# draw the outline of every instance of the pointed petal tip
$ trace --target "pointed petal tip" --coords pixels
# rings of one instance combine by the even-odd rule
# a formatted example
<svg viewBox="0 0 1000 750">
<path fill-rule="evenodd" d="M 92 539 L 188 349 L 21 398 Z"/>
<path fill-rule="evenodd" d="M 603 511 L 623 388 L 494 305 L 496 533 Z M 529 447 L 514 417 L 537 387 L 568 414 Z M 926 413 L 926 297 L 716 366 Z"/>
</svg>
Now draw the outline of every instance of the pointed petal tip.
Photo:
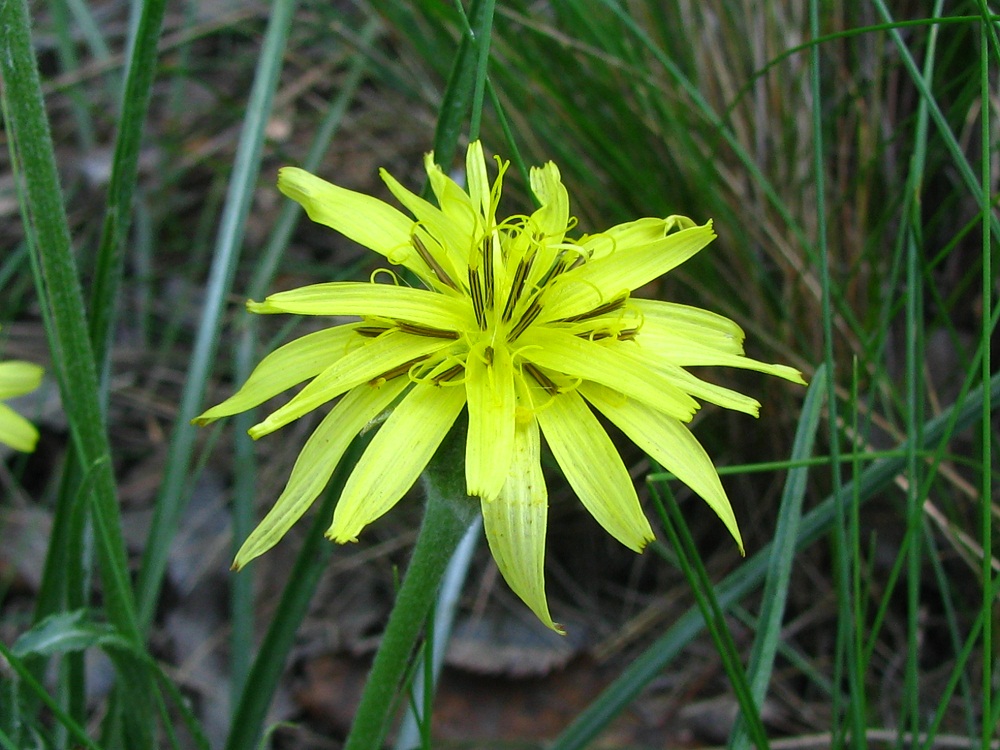
<svg viewBox="0 0 1000 750">
<path fill-rule="evenodd" d="M 357 543 L 359 538 L 355 535 L 349 535 L 335 529 L 332 525 L 324 534 L 325 538 L 335 543 L 340 544 Z"/>
</svg>

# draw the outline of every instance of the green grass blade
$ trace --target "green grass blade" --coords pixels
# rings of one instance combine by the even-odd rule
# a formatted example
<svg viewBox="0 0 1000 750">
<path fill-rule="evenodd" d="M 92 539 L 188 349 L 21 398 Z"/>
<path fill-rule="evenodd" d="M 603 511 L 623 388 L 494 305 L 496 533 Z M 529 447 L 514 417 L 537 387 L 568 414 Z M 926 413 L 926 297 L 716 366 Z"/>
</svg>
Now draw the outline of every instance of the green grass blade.
<svg viewBox="0 0 1000 750">
<path fill-rule="evenodd" d="M 744 729 L 758 749 L 767 750 L 769 743 L 758 706 L 753 697 L 745 669 L 725 619 L 725 610 L 720 604 L 682 512 L 668 485 L 650 484 L 652 498 L 670 542 L 677 556 L 679 564 L 695 595 L 698 609 L 719 655 L 738 705 Z M 667 496 L 667 511 L 660 496 L 659 487 L 663 487 Z M 660 549 L 660 545 L 654 542 L 654 549 Z"/>
<path fill-rule="evenodd" d="M 748 667 L 751 692 L 758 709 L 762 707 L 773 669 L 775 656 L 778 649 L 799 528 L 808 478 L 808 468 L 794 468 L 788 472 L 777 519 L 770 563 L 766 574 L 761 611 Z M 811 457 L 830 374 L 822 365 L 815 374 L 806 395 L 792 448 L 791 461 Z M 746 730 L 744 722 L 739 720 L 728 746 L 733 750 L 748 750 L 751 738 Z"/>
<path fill-rule="evenodd" d="M 986 750 L 990 747 L 1000 716 L 1000 690 L 994 683 L 997 655 L 994 649 L 994 607 L 996 603 L 993 583 L 998 577 L 992 569 L 994 520 L 992 516 L 994 449 L 991 414 L 993 406 L 987 393 L 982 406 L 980 426 L 981 457 L 980 516 L 982 556 L 982 593 L 981 614 L 984 621 L 982 639 L 983 667 L 981 680 L 983 693 L 981 747 Z M 990 205 L 994 182 L 992 162 L 996 149 L 983 147 L 981 155 L 980 168 L 980 203 L 984 208 L 981 219 L 982 321 L 980 331 L 981 373 L 984 383 L 992 372 L 991 351 L 994 287 L 995 281 L 992 270 L 993 247 L 991 218 L 993 212 L 984 209 Z M 982 145 L 993 143 L 990 115 L 993 92 L 990 86 L 989 49 L 997 49 L 996 30 L 991 22 L 986 3 L 981 1 L 980 8 L 983 18 L 980 28 L 980 118 Z"/>
<path fill-rule="evenodd" d="M 698 610 L 692 609 L 685 613 L 671 628 L 634 662 L 586 709 L 560 735 L 548 750 L 575 750 L 587 747 L 590 743 L 704 628 L 704 622 Z M 888 485 L 905 466 L 906 458 L 905 454 L 885 457 L 869 466 L 855 482 L 846 482 L 839 492 L 829 497 L 803 517 L 795 549 L 801 550 L 829 532 L 845 505 L 859 499 L 866 502 Z M 927 423 L 922 435 L 925 446 L 935 446 L 945 437 L 972 426 L 981 416 L 982 407 L 987 391 L 993 404 L 1000 396 L 1000 374 L 996 374 L 987 384 L 972 389 L 958 402 Z M 720 607 L 726 609 L 760 586 L 767 573 L 772 548 L 769 544 L 745 562 L 716 587 Z"/>
<path fill-rule="evenodd" d="M 448 172 L 455 157 L 457 146 L 467 114 L 475 100 L 479 77 L 479 66 L 477 62 L 481 44 L 489 49 L 489 32 L 492 27 L 494 0 L 474 0 L 469 11 L 468 28 L 462 36 L 439 111 L 434 140 L 435 160 Z M 477 121 L 481 114 L 474 114 Z M 481 106 L 481 96 L 478 101 Z"/>
<path fill-rule="evenodd" d="M 231 589 L 231 656 L 230 665 L 232 705 L 235 712 L 250 667 L 253 648 L 254 619 L 253 614 L 253 577 L 252 568 L 233 578 Z M 233 534 L 234 554 L 253 528 L 253 500 L 256 488 L 256 467 L 253 444 L 246 432 L 256 420 L 252 412 L 243 412 L 234 418 L 236 474 L 234 479 Z M 317 130 L 308 153 L 301 166 L 312 173 L 317 170 L 360 85 L 367 66 L 364 54 L 360 53 L 353 58 L 343 85 Z M 250 299 L 261 299 L 267 294 L 278 266 L 302 212 L 301 206 L 289 199 L 284 205 L 275 224 L 247 292 Z M 257 336 L 257 316 L 246 315 L 237 346 L 234 379 L 240 383 L 245 382 L 255 364 Z M 377 28 L 377 21 L 372 20 L 367 23 L 360 35 L 361 43 L 366 46 L 370 44 Z"/>
<path fill-rule="evenodd" d="M 93 478 L 91 499 L 94 525 L 104 587 L 104 603 L 108 618 L 121 634 L 135 643 L 141 643 L 122 536 L 110 452 L 98 395 L 96 367 L 87 332 L 83 300 L 73 257 L 52 144 L 31 42 L 29 18 L 25 1 L 17 0 L 0 5 L 0 24 L 6 30 L 0 39 L 0 68 L 4 81 L 2 92 L 4 115 L 12 151 L 12 161 L 18 168 L 23 181 L 22 212 L 33 259 L 38 296 L 48 313 L 48 337 L 77 458 Z"/>
<path fill-rule="evenodd" d="M 201 407 L 209 375 L 213 368 L 225 306 L 238 260 L 250 206 L 260 167 L 260 156 L 290 26 L 294 16 L 296 0 L 275 0 L 270 18 L 247 107 L 247 116 L 242 130 L 218 235 L 201 319 L 177 418 L 169 447 L 166 471 L 158 496 L 142 562 L 137 590 L 139 619 L 142 629 L 146 631 L 152 621 L 171 545 L 186 501 L 197 428 L 190 423 Z"/>
<path fill-rule="evenodd" d="M 121 105 L 121 112 L 107 196 L 105 216 L 100 239 L 90 300 L 90 333 L 95 356 L 101 371 L 110 352 L 110 341 L 124 261 L 124 244 L 131 224 L 132 208 L 143 128 L 148 112 L 152 85 L 157 65 L 159 36 L 166 5 L 165 0 L 146 0 L 141 3 L 136 37 L 132 45 Z"/>
<path fill-rule="evenodd" d="M 101 750 L 101 747 L 92 741 L 84 728 L 63 711 L 58 701 L 52 697 L 41 682 L 37 680 L 21 658 L 17 656 L 0 640 L 0 654 L 15 673 L 30 691 L 44 703 L 61 726 L 65 727 L 76 743 L 90 750 Z"/>
<path fill-rule="evenodd" d="M 368 441 L 363 438 L 356 438 L 346 452 L 334 474 L 292 568 L 271 622 L 245 682 L 245 686 L 235 711 L 224 750 L 243 750 L 256 747 L 262 732 L 267 712 L 285 665 L 285 661 L 294 643 L 296 631 L 307 613 L 312 596 L 335 548 L 324 536 L 338 499 L 350 473 Z"/>
</svg>

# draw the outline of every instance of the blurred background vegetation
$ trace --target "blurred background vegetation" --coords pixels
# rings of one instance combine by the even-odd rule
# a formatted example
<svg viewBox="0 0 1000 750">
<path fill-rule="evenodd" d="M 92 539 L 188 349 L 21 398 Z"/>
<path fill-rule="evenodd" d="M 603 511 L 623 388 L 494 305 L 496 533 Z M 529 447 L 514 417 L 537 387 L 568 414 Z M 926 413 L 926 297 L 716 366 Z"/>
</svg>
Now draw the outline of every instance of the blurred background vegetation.
<svg viewBox="0 0 1000 750">
<path fill-rule="evenodd" d="M 0 634 L 7 662 L 0 672 L 0 747 L 250 747 L 266 725 L 271 748 L 339 748 L 419 522 L 419 493 L 376 524 L 357 547 L 309 546 L 308 521 L 273 552 L 239 576 L 227 571 L 233 548 L 278 493 L 313 423 L 307 418 L 250 447 L 239 421 L 197 433 L 187 424 L 195 412 L 229 394 L 247 366 L 313 321 L 248 323 L 242 300 L 298 285 L 370 275 L 373 260 L 341 237 L 299 218 L 274 189 L 277 167 L 304 164 L 334 183 L 391 200 L 376 171 L 382 166 L 415 190 L 448 108 L 474 72 L 452 68 L 476 10 L 445 2 L 147 2 L 40 0 L 27 6 L 66 219 L 45 210 L 22 185 L 33 178 L 28 142 L 46 143 L 44 131 L 9 128 L 19 110 L 14 31 L 4 41 L 4 137 L 21 162 L 0 155 L 0 340 L 3 356 L 46 364 L 48 386 L 20 407 L 44 432 L 34 455 L 6 457 L 0 476 Z M 713 371 L 705 376 L 758 397 L 761 420 L 705 407 L 693 428 L 724 473 L 750 557 L 762 550 L 790 568 L 777 624 L 761 621 L 768 557 L 745 563 L 703 503 L 676 485 L 698 552 L 724 602 L 733 651 L 746 661 L 766 634 L 777 653 L 758 716 L 776 747 L 988 747 L 996 724 L 997 569 L 996 324 L 997 33 L 986 3 L 633 0 L 509 1 L 494 7 L 482 137 L 489 152 L 520 159 L 508 173 L 505 212 L 529 210 L 520 167 L 553 159 L 561 169 L 581 235 L 641 216 L 712 218 L 720 239 L 646 293 L 719 311 L 745 327 L 750 357 L 800 366 L 809 380 L 825 362 L 813 413 L 803 411 L 803 389 L 751 373 Z M 746 743 L 724 651 L 705 634 L 676 632 L 695 600 L 673 553 L 633 555 L 607 538 L 554 478 L 547 565 L 553 612 L 571 631 L 565 640 L 544 637 L 499 580 L 486 549 L 479 549 L 465 585 L 435 711 L 433 747 L 667 747 Z M 64 228 L 91 320 L 114 320 L 109 334 L 90 327 L 101 419 L 83 416 L 70 388 L 81 366 L 54 344 L 61 313 L 37 265 Z M 108 435 L 109 485 L 73 440 L 87 429 Z M 644 498 L 667 480 L 625 441 L 621 447 Z M 792 453 L 806 417 L 818 419 L 814 449 Z M 789 497 L 820 513 L 799 527 Z M 733 602 L 724 597 L 740 576 L 757 576 Z M 115 598 L 134 585 L 136 604 Z M 795 466 L 805 483 L 790 491 Z"/>
</svg>

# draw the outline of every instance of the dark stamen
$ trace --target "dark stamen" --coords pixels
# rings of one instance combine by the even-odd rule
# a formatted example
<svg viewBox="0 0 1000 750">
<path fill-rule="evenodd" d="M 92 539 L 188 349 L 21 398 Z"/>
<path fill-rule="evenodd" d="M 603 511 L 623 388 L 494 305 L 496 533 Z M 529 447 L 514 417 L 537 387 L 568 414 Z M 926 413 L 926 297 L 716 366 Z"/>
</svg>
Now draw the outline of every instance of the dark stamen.
<svg viewBox="0 0 1000 750">
<path fill-rule="evenodd" d="M 412 234 L 411 240 L 415 248 L 420 256 L 435 275 L 440 281 L 454 290 L 458 291 L 458 287 L 433 255 L 428 250 L 417 234 Z"/>
<path fill-rule="evenodd" d="M 487 330 L 487 325 L 483 295 L 483 290 L 478 269 L 469 267 L 469 285 L 475 314 L 480 330 Z"/>
<path fill-rule="evenodd" d="M 485 305 L 487 310 L 492 310 L 494 306 L 494 279 L 493 256 L 493 245 L 492 236 L 488 235 L 484 240 L 482 249 L 483 261 L 483 274 L 485 289 Z"/>
<path fill-rule="evenodd" d="M 511 288 L 502 316 L 503 323 L 509 322 L 522 292 L 527 278 L 534 260 L 536 254 L 532 254 L 531 256 L 521 259 L 517 267 Z"/>
<path fill-rule="evenodd" d="M 461 335 L 455 331 L 419 325 L 402 321 L 396 321 L 396 326 L 403 332 L 415 335 L 435 338 L 452 339 L 458 339 Z"/>
<path fill-rule="evenodd" d="M 465 369 L 463 364 L 460 363 L 453 366 L 441 373 L 433 377 L 432 380 L 435 384 L 439 384 L 443 382 L 447 382 L 453 379 Z"/>
<path fill-rule="evenodd" d="M 537 381 L 540 386 L 550 394 L 555 395 L 559 392 L 558 386 L 531 363 L 525 362 L 522 367 Z"/>
<path fill-rule="evenodd" d="M 519 335 L 525 331 L 538 316 L 543 308 L 536 298 L 534 298 L 518 322 L 510 332 L 507 337 L 508 342 L 515 340 Z"/>
<path fill-rule="evenodd" d="M 389 326 L 384 326 L 373 325 L 369 326 L 360 326 L 355 328 L 355 332 L 362 336 L 370 338 L 375 338 L 390 330 Z"/>
<path fill-rule="evenodd" d="M 403 363 L 368 381 L 368 385 L 377 386 L 382 382 L 386 382 L 406 373 L 415 365 L 429 358 L 430 354 L 425 354 Z"/>
<path fill-rule="evenodd" d="M 624 293 L 615 298 L 584 313 L 560 319 L 553 322 L 575 322 L 590 319 L 622 308 L 628 298 L 628 293 Z"/>
</svg>

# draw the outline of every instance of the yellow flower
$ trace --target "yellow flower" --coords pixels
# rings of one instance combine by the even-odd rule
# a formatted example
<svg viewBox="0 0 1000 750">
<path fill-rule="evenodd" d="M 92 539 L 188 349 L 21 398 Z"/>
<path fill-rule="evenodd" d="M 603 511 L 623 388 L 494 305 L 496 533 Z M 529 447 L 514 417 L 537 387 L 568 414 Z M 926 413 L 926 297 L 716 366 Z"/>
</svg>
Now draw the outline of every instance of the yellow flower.
<svg viewBox="0 0 1000 750">
<path fill-rule="evenodd" d="M 36 389 L 40 385 L 44 371 L 42 367 L 25 361 L 0 362 L 0 401 L 24 395 Z M 4 403 L 0 403 L 0 442 L 18 451 L 27 452 L 34 451 L 39 435 L 35 426 Z"/>
<path fill-rule="evenodd" d="M 429 154 L 424 161 L 437 206 L 409 191 L 383 170 L 381 176 L 392 193 L 414 218 L 375 198 L 340 188 L 295 167 L 280 170 L 278 189 L 304 207 L 311 219 L 334 229 L 409 271 L 424 288 L 410 287 L 390 271 L 381 272 L 391 283 L 333 282 L 287 291 L 248 304 L 249 311 L 360 318 L 298 339 L 266 356 L 237 394 L 196 418 L 201 424 L 254 407 L 297 384 L 310 381 L 300 392 L 249 431 L 255 439 L 267 435 L 310 411 L 339 398 L 304 446 L 282 495 L 236 556 L 237 567 L 272 547 L 318 496 L 353 436 L 389 408 L 393 407 L 350 476 L 327 534 L 337 542 L 354 541 L 364 527 L 387 512 L 414 483 L 463 409 L 469 410 L 465 470 L 468 495 L 480 498 L 488 542 L 505 580 L 546 625 L 555 629 L 544 592 L 543 562 L 547 515 L 547 492 L 540 461 L 542 435 L 583 506 L 622 544 L 639 552 L 654 537 L 623 461 L 595 414 L 594 408 L 707 501 L 742 547 L 736 520 L 711 460 L 685 426 L 699 407 L 695 398 L 756 415 L 760 405 L 754 399 L 697 378 L 682 368 L 694 365 L 732 365 L 804 382 L 796 370 L 743 357 L 741 328 L 726 318 L 694 307 L 630 297 L 630 293 L 690 258 L 715 237 L 710 223 L 700 227 L 686 217 L 646 218 L 571 240 L 568 194 L 553 163 L 531 170 L 531 187 L 542 206 L 531 214 L 495 219 L 506 161 L 491 184 L 479 142 L 468 147 L 465 190 L 446 175 Z"/>
</svg>

